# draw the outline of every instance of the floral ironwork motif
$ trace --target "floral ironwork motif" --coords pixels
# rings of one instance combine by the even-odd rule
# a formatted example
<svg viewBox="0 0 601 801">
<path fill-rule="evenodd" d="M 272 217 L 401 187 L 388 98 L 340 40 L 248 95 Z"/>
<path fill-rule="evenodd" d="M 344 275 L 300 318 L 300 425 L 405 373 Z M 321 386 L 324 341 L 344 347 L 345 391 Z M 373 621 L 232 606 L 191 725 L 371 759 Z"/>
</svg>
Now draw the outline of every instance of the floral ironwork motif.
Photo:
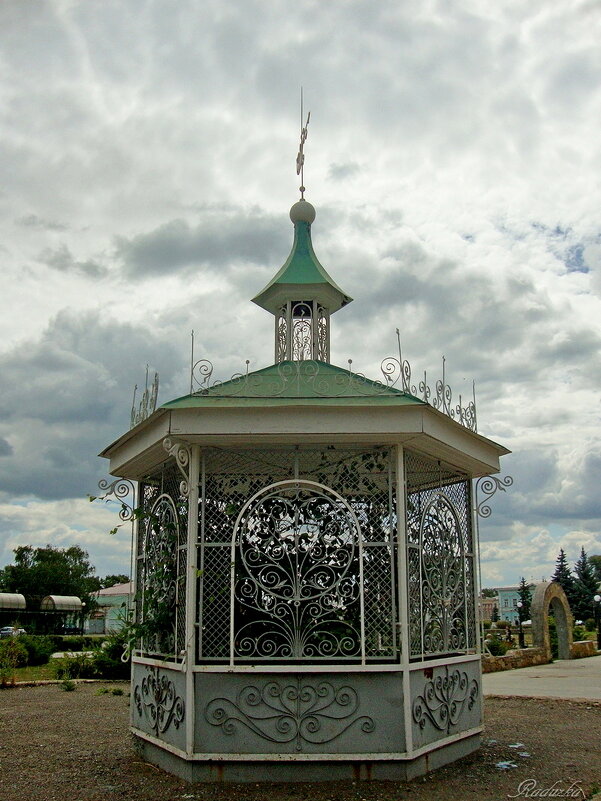
<svg viewBox="0 0 601 801">
<path fill-rule="evenodd" d="M 407 575 L 409 599 L 409 620 L 410 650 L 412 657 L 468 651 L 476 647 L 476 619 L 474 597 L 474 544 L 471 508 L 471 483 L 465 476 L 433 460 L 405 450 L 405 470 L 407 485 Z"/>
<path fill-rule="evenodd" d="M 178 514 L 173 500 L 168 494 L 162 494 L 157 499 L 151 509 L 145 535 L 144 549 L 145 559 L 142 585 L 143 601 L 142 609 L 145 623 L 152 619 L 156 632 L 154 636 L 155 642 L 146 642 L 146 648 L 155 652 L 171 653 L 175 646 L 174 616 L 177 597 L 177 550 L 179 539 L 179 523 Z"/>
<path fill-rule="evenodd" d="M 286 360 L 287 356 L 288 325 L 286 311 L 286 305 L 280 311 L 279 315 L 276 319 L 276 348 L 275 361 L 278 363 Z"/>
<path fill-rule="evenodd" d="M 329 362 L 329 316 L 327 310 L 322 307 L 318 307 L 317 312 L 317 328 L 316 332 L 317 344 L 317 351 L 316 358 L 321 361 L 325 362 Z"/>
<path fill-rule="evenodd" d="M 148 673 L 134 689 L 134 699 L 137 711 L 140 716 L 144 715 L 157 736 L 167 731 L 171 723 L 177 729 L 185 719 L 185 704 L 183 698 L 177 695 L 174 683 L 164 674 L 160 674 L 158 668 L 148 667 Z"/>
<path fill-rule="evenodd" d="M 232 608 L 235 612 L 232 648 L 232 656 L 239 658 L 307 659 L 316 658 L 356 658 L 361 655 L 363 618 L 362 551 L 359 527 L 354 513 L 341 496 L 323 485 L 305 481 L 282 481 L 261 490 L 245 506 L 239 516 L 234 533 L 236 554 L 233 560 Z"/>
<path fill-rule="evenodd" d="M 479 686 L 475 679 L 469 680 L 466 672 L 462 672 L 458 669 L 451 670 L 445 665 L 445 673 L 437 676 L 427 682 L 422 693 L 415 698 L 412 708 L 413 719 L 420 729 L 424 729 L 428 721 L 436 728 L 449 734 L 452 727 L 458 723 L 466 705 L 469 711 L 473 708 L 479 693 Z"/>
<path fill-rule="evenodd" d="M 492 510 L 488 502 L 498 491 L 505 492 L 507 488 L 513 486 L 514 480 L 512 476 L 506 476 L 502 478 L 494 476 L 488 476 L 480 478 L 476 482 L 476 511 L 477 515 L 483 518 L 487 518 L 491 516 Z M 479 502 L 477 499 L 480 492 L 485 496 Z"/>
<path fill-rule="evenodd" d="M 319 745 L 332 741 L 354 726 L 367 734 L 376 730 L 373 717 L 359 714 L 360 701 L 357 691 L 349 685 L 336 687 L 328 681 L 311 682 L 307 679 L 296 678 L 291 680 L 266 682 L 263 686 L 249 685 L 240 690 L 235 701 L 222 697 L 211 700 L 205 708 L 205 717 L 210 724 L 220 727 L 226 735 L 235 735 L 240 725 L 245 727 L 263 739 L 280 744 L 295 742 L 296 751 L 301 751 L 305 743 Z"/>
<path fill-rule="evenodd" d="M 441 493 L 436 493 L 423 512 L 421 526 L 423 584 L 424 646 L 426 652 L 431 653 L 460 650 L 466 647 L 464 602 L 464 569 L 461 539 L 461 528 L 456 511 L 447 497 Z"/>
<path fill-rule="evenodd" d="M 313 313 L 312 304 L 302 302 L 292 304 L 291 313 L 291 332 L 292 336 L 291 351 L 291 359 L 294 361 L 304 361 L 313 359 Z"/>
</svg>

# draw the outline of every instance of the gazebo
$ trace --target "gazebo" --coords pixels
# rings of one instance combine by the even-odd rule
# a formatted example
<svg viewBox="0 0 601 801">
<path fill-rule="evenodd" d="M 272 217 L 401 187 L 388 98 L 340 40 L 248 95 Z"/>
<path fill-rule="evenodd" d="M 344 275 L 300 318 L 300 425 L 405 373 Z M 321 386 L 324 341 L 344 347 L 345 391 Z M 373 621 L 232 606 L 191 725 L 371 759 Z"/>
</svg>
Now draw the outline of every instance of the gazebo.
<svg viewBox="0 0 601 801">
<path fill-rule="evenodd" d="M 217 383 L 210 363 L 204 359 L 193 364 L 191 393 L 161 406 L 103 451 L 112 475 L 138 482 L 135 564 L 136 620 L 140 637 L 132 658 L 132 728 L 143 758 L 186 779 L 231 781 L 413 778 L 477 749 L 482 729 L 480 650 L 476 615 L 478 552 L 471 479 L 499 472 L 499 457 L 509 451 L 476 432 L 475 403 L 453 406 L 444 375 L 432 396 L 425 380 L 412 386 L 409 364 L 401 358 L 384 360 L 379 381 L 330 363 L 330 316 L 352 300 L 330 277 L 316 257 L 310 238 L 315 208 L 303 198 L 290 209 L 295 241 L 285 265 L 253 300 L 275 317 L 275 364 Z"/>
</svg>

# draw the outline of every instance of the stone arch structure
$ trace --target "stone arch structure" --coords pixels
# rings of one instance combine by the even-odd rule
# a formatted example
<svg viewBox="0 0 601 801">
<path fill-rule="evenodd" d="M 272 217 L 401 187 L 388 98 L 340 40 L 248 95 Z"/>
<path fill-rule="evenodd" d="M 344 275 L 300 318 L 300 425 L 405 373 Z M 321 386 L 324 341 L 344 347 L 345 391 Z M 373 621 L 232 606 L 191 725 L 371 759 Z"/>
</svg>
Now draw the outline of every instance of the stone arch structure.
<svg viewBox="0 0 601 801">
<path fill-rule="evenodd" d="M 572 640 L 573 618 L 567 598 L 560 584 L 556 582 L 541 582 L 536 586 L 531 605 L 532 630 L 534 647 L 544 648 L 551 661 L 551 651 L 548 618 L 549 610 L 552 610 L 555 619 L 558 641 L 558 651 L 559 659 L 572 659 Z"/>
</svg>

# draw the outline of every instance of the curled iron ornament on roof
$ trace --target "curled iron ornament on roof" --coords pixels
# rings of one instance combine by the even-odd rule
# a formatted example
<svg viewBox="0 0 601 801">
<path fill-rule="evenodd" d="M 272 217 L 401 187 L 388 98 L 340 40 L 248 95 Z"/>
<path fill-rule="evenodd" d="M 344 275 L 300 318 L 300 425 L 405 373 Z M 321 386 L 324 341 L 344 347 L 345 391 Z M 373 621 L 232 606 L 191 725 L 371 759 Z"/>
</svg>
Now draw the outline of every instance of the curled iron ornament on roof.
<svg viewBox="0 0 601 801">
<path fill-rule="evenodd" d="M 145 388 L 138 406 L 136 406 L 136 395 L 138 387 L 136 383 L 134 388 L 131 412 L 130 417 L 130 429 L 150 416 L 156 409 L 159 386 L 159 373 L 155 372 L 152 384 L 148 386 L 149 368 L 147 364 L 146 369 L 146 379 Z"/>
<path fill-rule="evenodd" d="M 270 375 L 249 372 L 249 359 L 244 373 L 236 373 L 228 381 L 212 380 L 214 365 L 207 359 L 200 359 L 192 365 L 190 383 L 193 395 L 210 395 L 214 397 L 257 397 L 266 396 L 275 397 L 302 397 L 302 386 L 309 386 L 312 396 L 327 398 L 376 396 L 390 394 L 390 390 L 404 393 L 425 402 L 471 431 L 477 434 L 477 420 L 475 396 L 475 386 L 472 382 L 473 398 L 464 405 L 462 394 L 458 395 L 458 403 L 454 406 L 452 390 L 446 380 L 446 358 L 442 359 L 442 378 L 436 382 L 434 395 L 428 383 L 426 371 L 419 382 L 412 383 L 412 369 L 408 360 L 391 356 L 383 359 L 380 366 L 382 379 L 370 380 L 362 373 L 352 371 L 352 360 L 348 359 L 348 370 L 341 370 L 335 376 L 330 369 L 325 369 L 320 362 L 312 360 L 279 362 Z"/>
</svg>

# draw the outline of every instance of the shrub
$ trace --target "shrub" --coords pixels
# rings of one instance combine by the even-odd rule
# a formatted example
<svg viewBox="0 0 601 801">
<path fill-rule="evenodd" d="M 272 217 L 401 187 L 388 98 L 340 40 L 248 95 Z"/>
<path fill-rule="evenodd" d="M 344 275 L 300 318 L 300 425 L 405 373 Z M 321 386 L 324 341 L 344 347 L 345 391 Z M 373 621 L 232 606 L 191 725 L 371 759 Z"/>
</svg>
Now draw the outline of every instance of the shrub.
<svg viewBox="0 0 601 801">
<path fill-rule="evenodd" d="M 590 632 L 591 631 L 595 631 L 596 629 L 596 623 L 594 618 L 588 618 L 585 622 L 584 624 L 586 631 Z"/>
<path fill-rule="evenodd" d="M 496 638 L 492 638 L 491 640 L 487 640 L 486 642 L 489 652 L 494 656 L 504 656 L 509 649 L 513 647 L 513 644 L 504 641 Z"/>
<path fill-rule="evenodd" d="M 73 691 L 77 688 L 75 682 L 70 679 L 65 678 L 62 682 L 61 686 L 63 690 L 68 692 Z"/>
<path fill-rule="evenodd" d="M 27 650 L 17 637 L 10 637 L 0 641 L 0 685 L 4 685 L 10 680 L 14 680 L 14 672 L 16 668 L 25 666 L 27 663 Z"/>
<path fill-rule="evenodd" d="M 504 620 L 500 620 L 496 623 L 497 629 L 502 629 L 504 630 L 510 627 L 510 623 L 508 621 Z"/>
<path fill-rule="evenodd" d="M 27 651 L 27 665 L 34 666 L 47 664 L 54 650 L 54 643 L 51 637 L 35 635 L 20 635 L 19 642 L 24 645 Z"/>
<path fill-rule="evenodd" d="M 127 679 L 130 677 L 131 667 L 130 658 L 125 663 L 122 659 L 127 640 L 127 634 L 124 632 L 114 632 L 108 636 L 100 648 L 95 649 L 92 659 L 96 670 L 97 677 L 108 679 Z"/>
<path fill-rule="evenodd" d="M 585 627 L 578 625 L 573 627 L 573 641 L 579 641 L 585 639 Z"/>
<path fill-rule="evenodd" d="M 60 635 L 55 638 L 58 640 L 58 647 L 54 650 L 58 650 L 74 652 L 80 652 L 84 650 L 90 650 L 97 646 L 97 641 L 89 636 L 81 635 Z"/>
<path fill-rule="evenodd" d="M 92 678 L 96 677 L 96 670 L 92 658 L 85 654 L 75 654 L 71 656 L 67 656 L 54 660 L 56 677 L 60 679 Z"/>
</svg>

